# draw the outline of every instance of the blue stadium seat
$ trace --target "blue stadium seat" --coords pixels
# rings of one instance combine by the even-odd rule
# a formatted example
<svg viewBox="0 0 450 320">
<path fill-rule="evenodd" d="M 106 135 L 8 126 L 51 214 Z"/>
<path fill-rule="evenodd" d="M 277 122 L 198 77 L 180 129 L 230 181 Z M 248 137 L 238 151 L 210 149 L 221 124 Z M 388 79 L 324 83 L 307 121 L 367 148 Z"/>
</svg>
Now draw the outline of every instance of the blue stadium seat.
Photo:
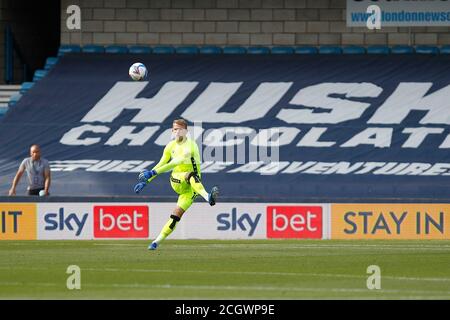
<svg viewBox="0 0 450 320">
<path fill-rule="evenodd" d="M 130 46 L 128 49 L 129 53 L 136 54 L 150 54 L 152 51 L 151 47 L 145 46 Z"/>
<path fill-rule="evenodd" d="M 245 54 L 247 51 L 245 47 L 235 46 L 231 46 L 229 47 L 224 47 L 223 49 L 223 53 L 226 54 Z"/>
<path fill-rule="evenodd" d="M 393 54 L 410 54 L 414 53 L 414 48 L 410 46 L 404 45 L 397 45 L 392 47 L 391 52 Z"/>
<path fill-rule="evenodd" d="M 369 46 L 367 49 L 367 53 L 370 54 L 388 54 L 390 53 L 390 49 L 388 46 L 378 45 L 372 45 L 374 46 Z"/>
<path fill-rule="evenodd" d="M 177 54 L 198 54 L 199 50 L 196 46 L 183 46 L 181 47 L 177 47 L 175 50 Z"/>
<path fill-rule="evenodd" d="M 35 83 L 33 82 L 23 82 L 21 86 L 20 93 L 24 93 L 33 87 Z"/>
<path fill-rule="evenodd" d="M 45 70 L 49 70 L 50 69 L 58 62 L 58 58 L 56 57 L 48 57 L 46 60 L 46 62 L 44 68 Z"/>
<path fill-rule="evenodd" d="M 366 52 L 365 48 L 360 46 L 347 46 L 343 48 L 343 53 L 346 54 L 365 54 Z"/>
<path fill-rule="evenodd" d="M 128 53 L 128 48 L 126 46 L 110 45 L 112 46 L 107 46 L 105 49 L 105 53 Z"/>
<path fill-rule="evenodd" d="M 440 48 L 440 53 L 443 54 L 450 54 L 450 45 L 445 45 Z"/>
<path fill-rule="evenodd" d="M 268 47 L 256 46 L 254 47 L 249 47 L 247 50 L 247 54 L 268 54 L 270 53 L 270 49 Z"/>
<path fill-rule="evenodd" d="M 8 104 L 9 107 L 13 106 L 19 101 L 22 96 L 22 95 L 23 94 L 17 93 L 11 96 L 9 101 Z"/>
<path fill-rule="evenodd" d="M 83 45 L 82 52 L 85 53 L 104 53 L 105 50 L 103 46 L 97 45 L 85 45 L 84 47 Z"/>
<path fill-rule="evenodd" d="M 201 47 L 199 51 L 201 55 L 202 54 L 220 54 L 222 53 L 222 49 L 220 47 L 216 46 L 204 46 L 206 47 Z"/>
<path fill-rule="evenodd" d="M 283 46 L 280 46 L 276 47 L 272 47 L 271 49 L 271 53 L 274 54 L 292 54 L 294 53 L 294 49 L 293 47 Z"/>
<path fill-rule="evenodd" d="M 319 49 L 319 53 L 322 54 L 341 54 L 342 52 L 342 48 L 337 46 L 321 46 Z"/>
<path fill-rule="evenodd" d="M 153 48 L 153 53 L 156 54 L 171 54 L 175 53 L 175 49 L 173 47 L 169 46 L 157 46 Z"/>
<path fill-rule="evenodd" d="M 8 107 L 6 106 L 4 107 L 0 107 L 0 119 L 4 117 L 8 110 Z"/>
<path fill-rule="evenodd" d="M 36 70 L 33 77 L 33 82 L 39 81 L 40 80 L 46 76 L 48 72 L 49 71 L 45 70 L 39 69 L 40 70 Z"/>
<path fill-rule="evenodd" d="M 421 54 L 439 54 L 439 48 L 435 46 L 431 46 L 421 45 L 415 48 L 415 52 Z"/>
<path fill-rule="evenodd" d="M 81 49 L 79 45 L 61 45 L 59 48 L 58 52 L 58 56 L 61 56 L 67 53 L 72 53 L 81 52 Z"/>
<path fill-rule="evenodd" d="M 298 54 L 316 54 L 318 53 L 318 49 L 316 47 L 308 46 L 300 46 L 295 48 L 295 53 Z"/>
</svg>

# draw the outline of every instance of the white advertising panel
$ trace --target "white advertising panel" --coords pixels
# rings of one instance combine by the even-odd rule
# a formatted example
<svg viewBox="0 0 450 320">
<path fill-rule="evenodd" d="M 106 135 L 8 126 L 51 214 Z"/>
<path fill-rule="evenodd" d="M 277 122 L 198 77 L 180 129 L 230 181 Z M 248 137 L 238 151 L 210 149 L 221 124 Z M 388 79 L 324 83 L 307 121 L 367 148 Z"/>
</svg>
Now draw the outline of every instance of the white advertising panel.
<svg viewBox="0 0 450 320">
<path fill-rule="evenodd" d="M 323 239 L 329 238 L 330 228 L 329 204 L 300 204 L 260 203 L 219 203 L 212 207 L 206 203 L 199 202 L 193 204 L 186 212 L 169 238 L 174 239 Z M 98 240 L 105 239 L 155 239 L 163 227 L 167 222 L 175 207 L 176 203 L 150 203 L 38 203 L 37 239 L 45 240 L 50 239 L 81 239 L 85 240 L 92 239 Z"/>
<path fill-rule="evenodd" d="M 88 203 L 38 203 L 37 206 L 37 221 L 37 239 L 45 240 L 48 239 L 92 239 L 93 232 L 92 209 L 92 204 Z"/>
</svg>

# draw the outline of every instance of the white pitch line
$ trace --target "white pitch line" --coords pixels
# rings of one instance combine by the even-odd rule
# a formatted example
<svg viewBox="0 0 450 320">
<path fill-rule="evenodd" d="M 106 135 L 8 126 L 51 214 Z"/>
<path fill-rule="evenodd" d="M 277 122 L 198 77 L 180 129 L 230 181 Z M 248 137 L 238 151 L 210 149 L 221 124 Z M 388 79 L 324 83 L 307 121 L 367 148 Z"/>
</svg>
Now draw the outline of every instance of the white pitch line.
<svg viewBox="0 0 450 320">
<path fill-rule="evenodd" d="M 125 272 L 148 273 L 186 273 L 209 274 L 239 275 L 252 275 L 256 276 L 260 275 L 269 276 L 279 276 L 302 277 L 320 277 L 343 278 L 355 278 L 359 279 L 366 278 L 366 275 L 353 275 L 343 274 L 321 273 L 308 273 L 286 272 L 242 271 L 219 271 L 197 270 L 178 270 L 156 269 L 130 269 L 108 268 L 82 268 L 81 271 L 106 272 Z M 386 279 L 400 281 L 414 281 L 437 282 L 450 282 L 450 278 L 432 278 L 426 277 L 422 278 L 418 277 L 390 276 L 383 275 L 381 279 Z M 0 267 L 0 270 L 15 270 L 19 269 L 24 270 L 48 270 L 48 268 L 30 267 L 31 268 L 14 266 L 15 267 Z"/>
<path fill-rule="evenodd" d="M 107 268 L 103 269 L 93 268 L 87 268 L 83 270 L 93 271 L 128 272 L 133 272 L 166 273 L 208 273 L 219 274 L 238 275 L 242 274 L 247 275 L 259 275 L 282 276 L 296 276 L 303 277 L 307 276 L 320 277 L 345 278 L 366 278 L 366 275 L 352 275 L 340 274 L 318 273 L 311 273 L 277 272 L 264 272 L 248 271 L 250 272 L 242 271 L 218 271 L 196 270 L 168 270 L 164 269 L 160 270 L 134 269 L 123 269 Z M 386 276 L 382 276 L 383 279 L 399 280 L 414 281 L 430 281 L 443 282 L 450 281 L 450 278 L 429 278 L 407 277 Z"/>
<path fill-rule="evenodd" d="M 6 281 L 8 282 L 0 282 L 0 285 L 9 286 L 43 286 L 48 287 L 59 286 L 63 287 L 62 285 L 54 283 L 44 283 L 26 282 L 10 282 Z"/>
<path fill-rule="evenodd" d="M 367 293 L 369 289 L 353 288 L 309 288 L 287 287 L 265 286 L 229 286 L 217 285 L 184 285 L 162 284 L 126 284 L 110 283 L 108 284 L 82 284 L 82 288 L 119 288 L 142 289 L 156 288 L 159 289 L 175 289 L 212 290 L 247 290 L 270 291 L 301 292 L 326 292 L 349 293 Z M 434 291 L 412 290 L 397 290 L 383 289 L 376 292 L 381 294 L 381 293 L 426 294 L 434 293 L 435 294 L 450 295 L 450 291 Z M 54 283 L 48 283 L 32 282 L 28 283 L 18 282 L 0 282 L 0 285 L 17 286 L 32 286 L 36 287 L 40 286 L 53 287 L 61 285 Z"/>
<path fill-rule="evenodd" d="M 274 240 L 275 243 L 259 243 L 237 244 L 230 243 L 228 244 L 197 244 L 193 245 L 179 244 L 170 244 L 169 248 L 186 248 L 191 249 L 195 246 L 195 249 L 225 248 L 250 247 L 254 246 L 260 248 L 265 247 L 278 249 L 282 246 L 283 250 L 290 249 L 306 249 L 310 248 L 319 249 L 326 249 L 359 248 L 364 249 L 371 248 L 379 250 L 385 249 L 404 250 L 442 250 L 446 251 L 450 250 L 450 245 L 440 244 L 432 245 L 428 244 L 424 245 L 414 244 L 415 245 L 397 244 L 319 244 L 288 244 Z M 44 242 L 33 241 L 31 242 L 26 241 L 9 243 L 4 244 L 14 246 L 31 245 L 29 244 L 43 246 L 41 245 L 64 246 L 74 246 L 78 245 L 76 241 L 70 240 L 73 242 L 67 243 L 55 243 L 52 241 L 60 241 L 55 239 Z M 144 246 L 139 244 L 117 243 L 90 243 L 94 246 L 119 246 L 140 248 Z M 348 241 L 359 241 L 357 239 Z"/>
<path fill-rule="evenodd" d="M 278 243 L 279 244 L 221 244 L 199 245 L 181 245 L 171 244 L 166 247 L 169 248 L 173 248 L 192 249 L 194 246 L 196 250 L 199 249 L 224 248 L 229 249 L 238 248 L 248 248 L 254 246 L 259 248 L 263 247 L 267 247 L 279 250 L 281 246 L 283 250 L 295 249 L 307 249 L 311 248 L 316 249 L 343 249 L 347 248 L 354 249 L 365 249 L 370 248 L 374 250 L 427 250 L 450 251 L 450 246 L 405 246 L 391 245 L 393 246 L 385 245 L 294 245 Z M 104 244 L 94 243 L 93 246 L 120 246 L 139 247 L 143 247 L 142 245 L 126 244 Z"/>
</svg>

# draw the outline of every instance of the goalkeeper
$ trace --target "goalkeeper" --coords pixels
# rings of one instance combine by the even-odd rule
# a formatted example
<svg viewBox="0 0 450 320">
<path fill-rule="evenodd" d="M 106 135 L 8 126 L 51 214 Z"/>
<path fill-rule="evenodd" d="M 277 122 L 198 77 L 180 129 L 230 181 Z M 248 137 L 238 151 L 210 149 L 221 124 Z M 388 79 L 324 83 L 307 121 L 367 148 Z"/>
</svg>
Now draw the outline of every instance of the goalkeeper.
<svg viewBox="0 0 450 320">
<path fill-rule="evenodd" d="M 172 132 L 175 139 L 168 143 L 165 148 L 160 161 L 152 170 L 145 170 L 139 174 L 139 183 L 135 184 L 134 191 L 138 193 L 152 180 L 158 175 L 172 170 L 170 178 L 171 185 L 174 191 L 179 195 L 177 205 L 165 226 L 162 229 L 159 235 L 148 247 L 149 250 L 155 250 L 164 239 L 171 234 L 183 215 L 193 202 L 198 195 L 205 199 L 211 206 L 215 205 L 216 200 L 219 191 L 217 187 L 213 187 L 209 193 L 205 189 L 201 182 L 200 161 L 200 157 L 198 147 L 194 140 L 187 137 L 187 122 L 182 119 L 173 121 Z"/>
</svg>

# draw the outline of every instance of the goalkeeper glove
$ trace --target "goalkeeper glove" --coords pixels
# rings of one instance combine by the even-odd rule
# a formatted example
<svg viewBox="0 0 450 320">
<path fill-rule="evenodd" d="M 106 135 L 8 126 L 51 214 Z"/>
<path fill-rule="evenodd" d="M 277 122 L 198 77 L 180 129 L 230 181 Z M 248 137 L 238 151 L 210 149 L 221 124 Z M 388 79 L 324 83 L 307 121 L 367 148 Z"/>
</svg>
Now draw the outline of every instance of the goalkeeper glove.
<svg viewBox="0 0 450 320">
<path fill-rule="evenodd" d="M 145 170 L 139 174 L 139 181 L 147 183 L 148 180 L 152 177 L 157 175 L 157 172 L 154 170 Z"/>
<path fill-rule="evenodd" d="M 140 182 L 136 184 L 134 188 L 135 193 L 139 193 L 146 185 L 146 183 L 144 182 Z"/>
</svg>

